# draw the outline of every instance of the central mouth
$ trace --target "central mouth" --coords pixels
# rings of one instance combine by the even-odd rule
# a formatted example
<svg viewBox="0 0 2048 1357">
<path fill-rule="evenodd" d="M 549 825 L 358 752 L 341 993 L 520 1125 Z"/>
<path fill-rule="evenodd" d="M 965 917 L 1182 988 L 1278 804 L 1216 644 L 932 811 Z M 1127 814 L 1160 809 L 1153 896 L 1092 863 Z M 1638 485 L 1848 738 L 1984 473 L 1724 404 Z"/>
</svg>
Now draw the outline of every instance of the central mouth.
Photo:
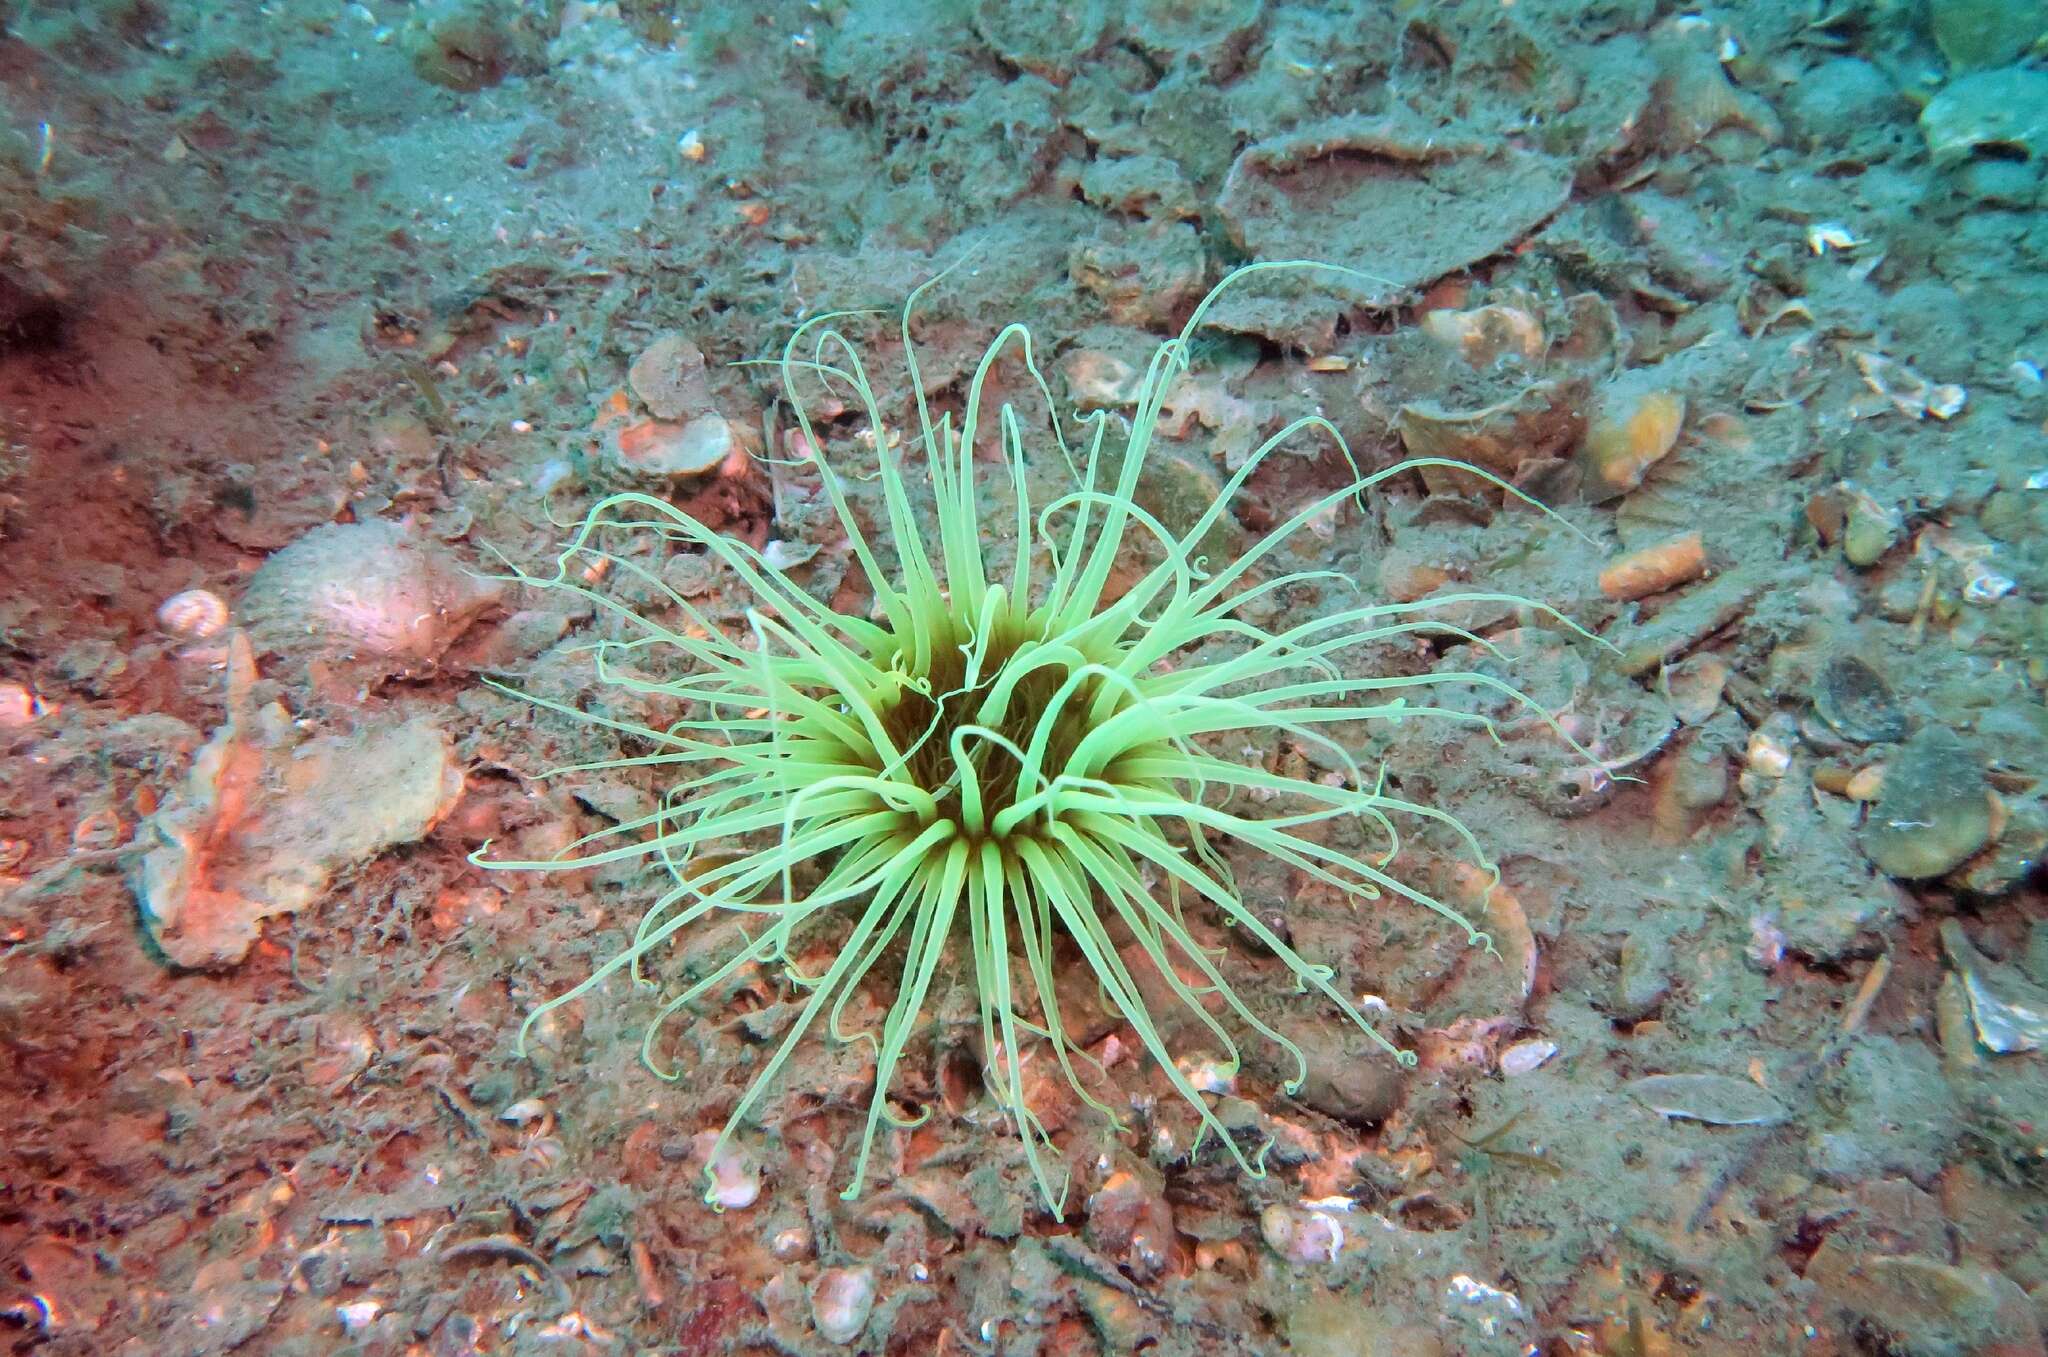
<svg viewBox="0 0 2048 1357">
<path fill-rule="evenodd" d="M 963 624 L 934 647 L 923 672 L 906 681 L 879 715 L 901 762 L 875 771 L 923 789 L 937 800 L 940 818 L 952 820 L 971 840 L 994 835 L 994 823 L 1023 798 L 1036 795 L 1063 773 L 1085 733 L 1125 705 L 1122 701 L 1099 707 L 1105 681 L 1099 674 L 1077 674 L 1086 664 L 1073 650 L 1047 644 L 1041 624 L 1029 619 L 994 624 L 978 642 Z M 968 825 L 962 813 L 963 780 L 970 775 L 978 781 L 983 829 Z M 1026 815 L 1008 832 L 1030 834 L 1042 816 Z"/>
</svg>

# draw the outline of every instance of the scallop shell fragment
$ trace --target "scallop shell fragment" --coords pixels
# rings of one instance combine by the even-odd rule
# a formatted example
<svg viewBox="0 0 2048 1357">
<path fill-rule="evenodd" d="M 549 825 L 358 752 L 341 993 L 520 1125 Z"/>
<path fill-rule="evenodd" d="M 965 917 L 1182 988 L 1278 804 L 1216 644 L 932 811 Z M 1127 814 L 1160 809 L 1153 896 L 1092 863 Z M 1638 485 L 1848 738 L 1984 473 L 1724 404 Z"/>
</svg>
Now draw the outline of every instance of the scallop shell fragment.
<svg viewBox="0 0 2048 1357">
<path fill-rule="evenodd" d="M 227 604 L 216 594 L 206 589 L 191 589 L 172 595 L 159 606 L 156 615 L 157 624 L 167 634 L 185 643 L 214 638 L 226 628 L 230 616 Z"/>
</svg>

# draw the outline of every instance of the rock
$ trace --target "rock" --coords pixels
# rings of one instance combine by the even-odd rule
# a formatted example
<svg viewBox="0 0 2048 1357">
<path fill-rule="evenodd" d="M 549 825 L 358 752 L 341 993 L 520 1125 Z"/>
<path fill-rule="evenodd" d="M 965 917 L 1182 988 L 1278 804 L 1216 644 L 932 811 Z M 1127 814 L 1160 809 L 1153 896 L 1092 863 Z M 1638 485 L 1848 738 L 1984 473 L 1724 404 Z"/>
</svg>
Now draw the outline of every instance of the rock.
<svg viewBox="0 0 2048 1357">
<path fill-rule="evenodd" d="M 430 668 L 475 621 L 503 597 L 500 583 L 471 574 L 444 548 L 393 522 L 373 521 L 319 527 L 271 556 L 252 578 L 240 609 L 257 652 L 365 661 L 395 674 Z"/>
<path fill-rule="evenodd" d="M 1149 1283 L 1161 1275 L 1172 1257 L 1175 1234 L 1173 1211 L 1165 1196 L 1158 1172 L 1122 1152 L 1102 1184 L 1088 1199 L 1084 1238 L 1090 1247 L 1125 1267 L 1136 1282 Z"/>
<path fill-rule="evenodd" d="M 1805 1279 L 1817 1289 L 1823 1309 L 1881 1331 L 1873 1347 L 1907 1357 L 2040 1357 L 2044 1350 L 2030 1298 L 2013 1280 L 1978 1264 L 1952 1265 L 1917 1256 L 1870 1256 L 1840 1234 L 1827 1239 L 1809 1263 Z"/>
<path fill-rule="evenodd" d="M 1851 1182 L 1886 1176 L 1904 1176 L 1923 1184 L 1932 1182 L 1959 1148 L 1962 1114 L 1933 1048 L 1925 1042 L 1865 1034 L 1858 1039 L 1813 1102 L 1814 1111 L 1807 1113 L 1818 1123 L 1808 1141 L 1807 1154 L 1813 1172 L 1832 1182 Z"/>
<path fill-rule="evenodd" d="M 1922 111 L 1918 122 L 1936 165 L 1955 165 L 1980 155 L 2006 159 L 2033 160 L 2048 149 L 2048 72 L 2018 67 L 2008 67 L 1964 76 L 1943 89 Z"/>
<path fill-rule="evenodd" d="M 636 358 L 629 371 L 629 385 L 635 395 L 658 420 L 674 421 L 711 410 L 712 402 L 704 356 L 697 346 L 679 334 L 667 334 L 653 342 Z"/>
<path fill-rule="evenodd" d="M 1988 843 L 1992 830 L 1992 804 L 1981 766 L 1955 733 L 1943 726 L 1929 726 L 1904 745 L 1887 763 L 1882 792 L 1860 841 L 1867 856 L 1884 874 L 1909 881 L 1938 877 L 1963 863 Z"/>
<path fill-rule="evenodd" d="M 1753 94 L 1732 84 L 1708 27 L 1668 21 L 1660 26 L 1651 43 L 1658 74 L 1652 86 L 1652 121 L 1659 148 L 1675 155 L 1701 142 L 1720 129 L 1739 126 L 1766 142 L 1777 142 L 1782 132 L 1769 106 Z"/>
<path fill-rule="evenodd" d="M 1084 198 L 1097 207 L 1136 218 L 1199 221 L 1202 210 L 1194 189 L 1173 161 L 1155 154 L 1092 159 L 1081 170 L 1078 186 Z"/>
<path fill-rule="evenodd" d="M 1068 256 L 1069 280 L 1099 298 L 1111 320 L 1122 325 L 1163 325 L 1196 301 L 1204 290 L 1207 262 L 1196 227 L 1186 222 L 1163 222 L 1136 229 L 1105 228 L 1092 239 L 1076 242 Z"/>
<path fill-rule="evenodd" d="M 1184 535 L 1194 527 L 1219 497 L 1224 483 L 1213 469 L 1161 448 L 1149 456 L 1135 492 L 1135 501 L 1174 534 Z M 1210 569 L 1235 558 L 1243 546 L 1244 535 L 1234 516 L 1225 509 L 1192 548 L 1195 555 L 1207 557 Z"/>
<path fill-rule="evenodd" d="M 1300 1103 L 1348 1125 L 1362 1126 L 1378 1125 L 1401 1105 L 1410 1076 L 1353 1025 L 1318 1018 L 1291 1032 L 1307 1059 L 1307 1078 L 1296 1098 Z M 1292 1075 L 1292 1061 L 1279 1061 L 1268 1071 L 1264 1067 L 1269 1058 L 1264 1052 L 1247 1055 L 1260 1073 L 1284 1078 Z"/>
<path fill-rule="evenodd" d="M 1936 42 L 1955 70 L 1966 71 L 2003 66 L 2018 60 L 2039 37 L 2048 36 L 2048 0 L 1929 0 L 1929 22 Z"/>
<path fill-rule="evenodd" d="M 423 838 L 453 807 L 465 785 L 448 738 L 427 718 L 371 720 L 351 735 L 300 740 L 281 706 L 255 707 L 249 693 L 256 674 L 247 639 L 237 631 L 230 636 L 228 721 L 199 752 L 182 788 L 139 828 L 132 882 L 148 932 L 167 957 L 180 966 L 213 969 L 239 963 L 254 942 L 263 919 L 296 911 L 317 899 L 334 876 L 367 862 L 387 848 Z"/>
<path fill-rule="evenodd" d="M 1533 382 L 1513 396 L 1480 408 L 1453 408 L 1431 398 L 1404 403 L 1397 413 L 1396 426 L 1406 452 L 1415 458 L 1444 458 L 1472 464 L 1512 483 L 1525 464 L 1557 458 L 1578 443 L 1585 430 L 1586 382 L 1573 376 Z M 1500 494 L 1490 483 L 1469 473 L 1445 467 L 1424 467 L 1421 472 L 1428 487 L 1437 493 Z"/>
<path fill-rule="evenodd" d="M 1216 206 L 1236 244 L 1256 258 L 1357 260 L 1372 277 L 1322 273 L 1255 279 L 1220 303 L 1212 318 L 1229 327 L 1325 349 L 1335 314 L 1343 305 L 1386 306 L 1401 294 L 1504 249 L 1554 214 L 1570 196 L 1570 164 L 1492 139 L 1461 139 L 1397 118 L 1344 117 L 1326 120 L 1245 148 L 1233 164 Z M 1308 310 L 1286 295 L 1295 281 L 1338 303 Z"/>
<path fill-rule="evenodd" d="M 1617 1021 L 1636 1022 L 1648 1017 L 1660 1007 L 1670 992 L 1671 949 L 1667 940 L 1656 933 L 1636 932 L 1625 939 L 1621 947 L 1611 1014 Z"/>
<path fill-rule="evenodd" d="M 1285 1314 L 1284 1325 L 1289 1351 L 1296 1357 L 1443 1357 L 1443 1341 L 1427 1328 L 1405 1323 L 1366 1297 L 1312 1292 Z"/>
<path fill-rule="evenodd" d="M 461 92 L 473 92 L 497 85 L 512 76 L 533 76 L 546 69 L 546 42 L 541 23 L 514 0 L 433 0 L 416 7 L 400 38 L 422 80 Z"/>
<path fill-rule="evenodd" d="M 1076 3 L 1056 3 L 1052 0 L 980 0 L 973 9 L 976 33 L 1007 62 L 1042 78 L 1063 84 L 1102 39 L 1106 21 L 1103 0 L 1080 0 Z"/>
<path fill-rule="evenodd" d="M 1164 67 L 1218 58 L 1223 52 L 1241 50 L 1242 40 L 1259 20 L 1263 0 L 1209 0 L 1202 4 L 1188 4 L 1180 0 L 1139 0 L 1116 7 L 1129 38 L 1160 58 Z"/>
</svg>

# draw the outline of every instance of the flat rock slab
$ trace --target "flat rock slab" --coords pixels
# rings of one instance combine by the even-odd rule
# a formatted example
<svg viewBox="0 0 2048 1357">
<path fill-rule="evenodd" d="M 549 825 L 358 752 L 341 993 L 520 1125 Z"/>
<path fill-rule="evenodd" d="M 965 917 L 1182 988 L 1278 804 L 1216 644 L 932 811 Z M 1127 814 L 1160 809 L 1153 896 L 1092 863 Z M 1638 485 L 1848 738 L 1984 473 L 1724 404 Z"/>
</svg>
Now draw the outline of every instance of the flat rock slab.
<svg viewBox="0 0 2048 1357">
<path fill-rule="evenodd" d="M 389 847 L 418 840 L 446 815 L 462 792 L 463 776 L 447 737 L 427 718 L 371 720 L 351 735 L 300 740 L 281 708 L 252 708 L 248 694 L 254 671 L 247 641 L 238 631 L 231 642 L 229 720 L 200 751 L 182 789 L 138 830 L 138 843 L 148 846 L 131 872 L 144 923 L 162 953 L 179 966 L 209 970 L 234 965 L 246 955 L 266 918 L 294 912 L 313 902 L 336 875 L 367 862 Z"/>
<path fill-rule="evenodd" d="M 1361 307 L 1388 306 L 1404 294 L 1508 248 L 1565 206 L 1571 186 L 1571 168 L 1565 161 L 1488 140 L 1442 136 L 1401 119 L 1341 117 L 1247 147 L 1232 165 L 1217 207 L 1236 243 L 1255 258 L 1321 260 L 1353 267 L 1370 278 L 1327 271 L 1255 277 L 1241 290 L 1225 296 L 1212 316 L 1216 323 L 1286 342 L 1320 344 L 1328 338 L 1318 326 L 1335 323 L 1305 316 L 1294 296 L 1306 289 Z"/>
<path fill-rule="evenodd" d="M 1895 878 L 1915 880 L 1937 877 L 1962 864 L 1989 842 L 1993 827 L 1991 805 L 1982 767 L 1957 735 L 1944 727 L 1930 726 L 1911 739 L 1887 763 L 1883 788 L 1862 839 L 1865 852 L 1880 871 Z"/>
</svg>

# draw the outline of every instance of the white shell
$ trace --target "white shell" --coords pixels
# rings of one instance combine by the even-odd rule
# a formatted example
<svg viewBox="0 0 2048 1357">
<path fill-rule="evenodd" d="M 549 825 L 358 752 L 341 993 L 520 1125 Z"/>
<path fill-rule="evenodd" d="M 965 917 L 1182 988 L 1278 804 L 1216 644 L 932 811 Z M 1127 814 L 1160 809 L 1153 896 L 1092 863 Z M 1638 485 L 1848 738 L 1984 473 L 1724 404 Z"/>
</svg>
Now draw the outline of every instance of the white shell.
<svg viewBox="0 0 2048 1357">
<path fill-rule="evenodd" d="M 872 1272 L 865 1268 L 831 1268 L 821 1273 L 810 1288 L 811 1307 L 815 1326 L 820 1336 L 835 1344 L 850 1344 L 865 1328 L 875 1301 L 875 1284 Z"/>
<path fill-rule="evenodd" d="M 1261 1214 L 1261 1231 L 1266 1243 L 1280 1256 L 1296 1263 L 1335 1263 L 1344 1251 L 1345 1228 L 1335 1216 L 1322 1210 L 1276 1204 L 1267 1207 Z"/>
<path fill-rule="evenodd" d="M 500 1120 L 522 1125 L 545 1115 L 548 1107 L 543 1099 L 529 1098 L 517 1101 L 509 1105 L 498 1114 Z"/>
<path fill-rule="evenodd" d="M 359 1332 L 372 1324 L 381 1312 L 381 1304 L 373 1298 L 337 1305 L 335 1312 L 338 1320 L 345 1332 L 352 1334 Z"/>
<path fill-rule="evenodd" d="M 157 610 L 156 619 L 160 628 L 166 633 L 183 641 L 198 641 L 212 638 L 226 629 L 230 616 L 227 604 L 217 595 L 206 589 L 194 589 L 181 592 L 166 599 Z"/>
<path fill-rule="evenodd" d="M 1540 1038 L 1518 1042 L 1501 1053 L 1499 1064 L 1503 1074 L 1512 1077 L 1526 1074 L 1535 1070 L 1556 1054 L 1558 1049 L 1555 1043 Z"/>
<path fill-rule="evenodd" d="M 762 1182 L 760 1166 L 754 1155 L 736 1145 L 718 1146 L 719 1133 L 707 1131 L 694 1137 L 693 1147 L 698 1157 L 704 1161 L 707 1173 L 706 1202 L 719 1210 L 748 1208 L 759 1199 Z"/>
</svg>

